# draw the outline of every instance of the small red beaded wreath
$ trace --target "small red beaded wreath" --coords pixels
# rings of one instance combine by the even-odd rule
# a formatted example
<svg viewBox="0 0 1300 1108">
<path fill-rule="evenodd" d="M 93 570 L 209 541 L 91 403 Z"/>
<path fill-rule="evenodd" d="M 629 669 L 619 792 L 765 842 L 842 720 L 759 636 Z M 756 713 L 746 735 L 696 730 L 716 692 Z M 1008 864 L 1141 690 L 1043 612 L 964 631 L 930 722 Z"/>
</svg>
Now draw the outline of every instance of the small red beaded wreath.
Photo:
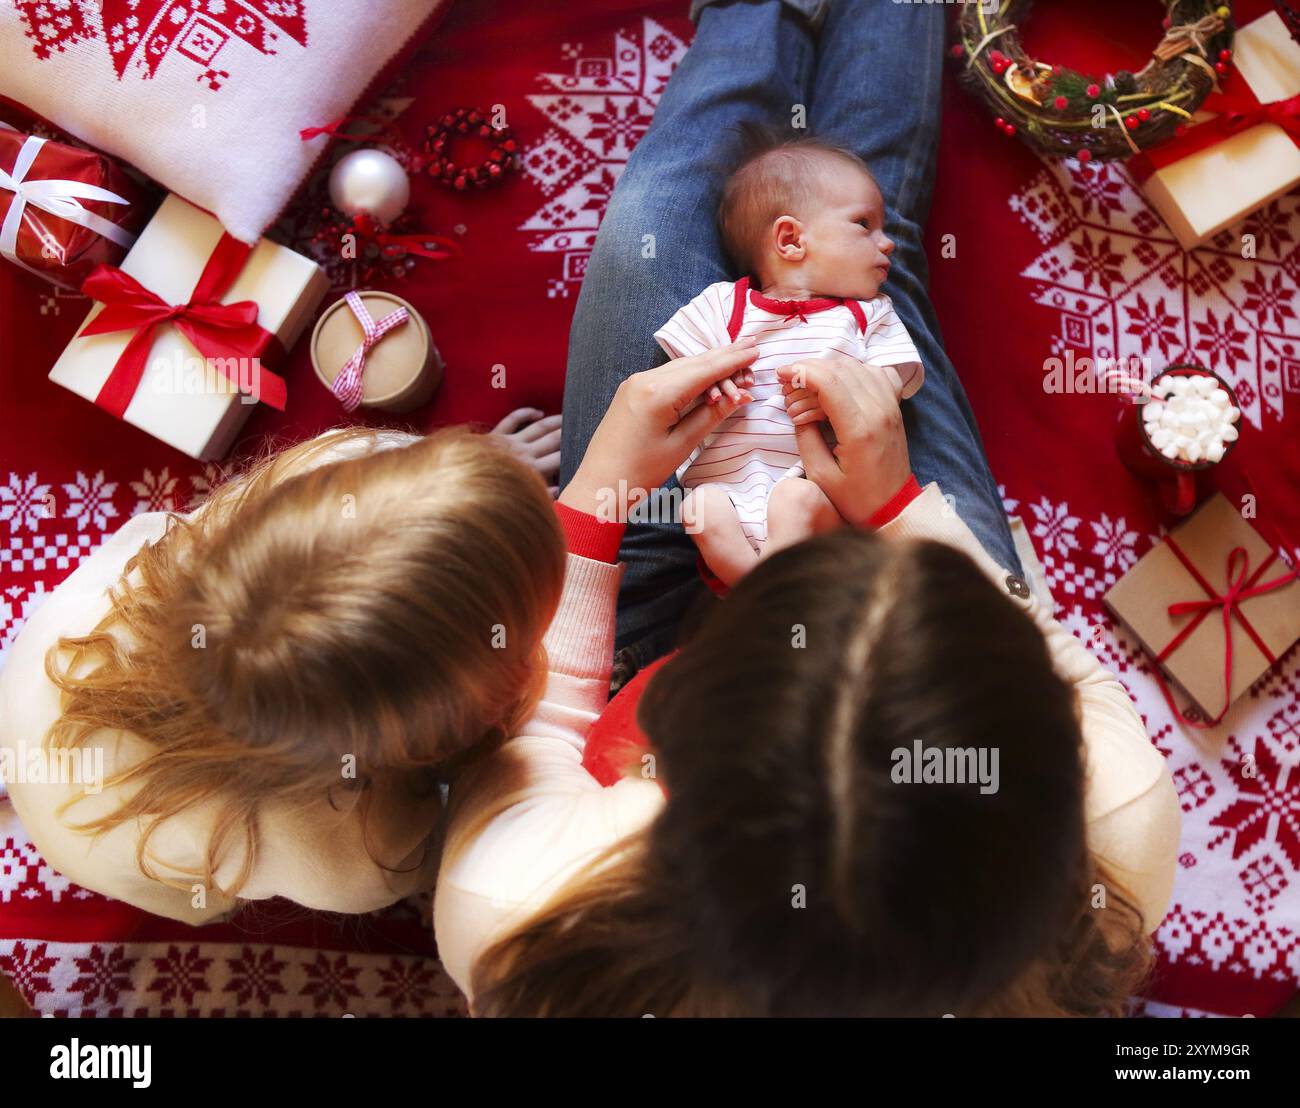
<svg viewBox="0 0 1300 1108">
<path fill-rule="evenodd" d="M 456 190 L 481 189 L 500 182 L 517 164 L 518 145 L 510 128 L 506 126 L 495 127 L 487 121 L 487 115 L 482 109 L 462 107 L 443 115 L 437 123 L 428 126 L 425 149 L 433 156 L 426 169 L 432 178 Z M 493 144 L 487 159 L 475 165 L 461 166 L 450 155 L 449 150 L 455 139 L 472 136 L 487 139 Z"/>
</svg>

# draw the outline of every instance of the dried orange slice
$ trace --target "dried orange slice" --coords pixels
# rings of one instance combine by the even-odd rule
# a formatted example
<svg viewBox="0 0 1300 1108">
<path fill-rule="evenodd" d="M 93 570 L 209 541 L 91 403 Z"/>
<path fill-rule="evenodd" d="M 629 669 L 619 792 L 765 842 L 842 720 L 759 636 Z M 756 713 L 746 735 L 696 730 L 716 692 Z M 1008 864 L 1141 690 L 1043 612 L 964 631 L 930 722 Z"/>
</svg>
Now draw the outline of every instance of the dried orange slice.
<svg viewBox="0 0 1300 1108">
<path fill-rule="evenodd" d="M 1022 69 L 1016 64 L 1012 64 L 1005 72 L 1004 79 L 1009 89 L 1019 98 L 1040 107 L 1042 103 L 1035 94 L 1033 88 L 1035 77 Z M 1051 66 L 1044 63 L 1037 63 L 1038 73 L 1051 72 Z"/>
</svg>

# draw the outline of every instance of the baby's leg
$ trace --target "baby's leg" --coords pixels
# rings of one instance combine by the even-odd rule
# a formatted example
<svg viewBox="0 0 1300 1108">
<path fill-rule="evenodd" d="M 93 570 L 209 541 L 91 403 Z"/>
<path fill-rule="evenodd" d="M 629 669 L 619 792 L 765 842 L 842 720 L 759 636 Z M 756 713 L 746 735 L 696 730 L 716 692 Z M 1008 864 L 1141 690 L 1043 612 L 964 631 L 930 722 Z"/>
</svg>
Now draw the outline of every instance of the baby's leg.
<svg viewBox="0 0 1300 1108">
<path fill-rule="evenodd" d="M 805 478 L 783 478 L 773 489 L 768 502 L 768 537 L 759 558 L 765 558 L 779 550 L 842 524 L 843 520 L 819 486 Z"/>
<path fill-rule="evenodd" d="M 717 484 L 704 484 L 693 489 L 683 502 L 683 513 L 689 525 L 687 529 L 709 569 L 728 587 L 732 587 L 757 564 L 758 556 L 745 534 L 737 511 L 726 489 Z"/>
</svg>

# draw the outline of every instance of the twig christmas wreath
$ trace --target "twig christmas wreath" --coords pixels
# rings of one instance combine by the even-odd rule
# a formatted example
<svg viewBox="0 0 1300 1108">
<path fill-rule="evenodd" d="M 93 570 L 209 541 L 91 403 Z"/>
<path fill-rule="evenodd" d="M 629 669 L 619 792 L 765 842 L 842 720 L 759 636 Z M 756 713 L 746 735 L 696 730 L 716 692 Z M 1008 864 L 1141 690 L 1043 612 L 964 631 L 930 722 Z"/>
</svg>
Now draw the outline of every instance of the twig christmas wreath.
<svg viewBox="0 0 1300 1108">
<path fill-rule="evenodd" d="M 1030 57 L 1020 43 L 1019 27 L 1032 8 L 1032 0 L 1004 0 L 994 14 L 987 13 L 983 1 L 964 4 L 959 22 L 960 40 L 951 50 L 964 66 L 963 82 L 988 103 L 1003 134 L 1016 135 L 1041 154 L 1076 158 L 1082 162 L 1129 157 L 1180 133 L 1220 77 L 1231 69 L 1233 26 L 1231 5 L 1220 0 L 1165 0 L 1164 34 L 1145 67 L 1137 72 L 1121 71 L 1100 78 Z"/>
</svg>

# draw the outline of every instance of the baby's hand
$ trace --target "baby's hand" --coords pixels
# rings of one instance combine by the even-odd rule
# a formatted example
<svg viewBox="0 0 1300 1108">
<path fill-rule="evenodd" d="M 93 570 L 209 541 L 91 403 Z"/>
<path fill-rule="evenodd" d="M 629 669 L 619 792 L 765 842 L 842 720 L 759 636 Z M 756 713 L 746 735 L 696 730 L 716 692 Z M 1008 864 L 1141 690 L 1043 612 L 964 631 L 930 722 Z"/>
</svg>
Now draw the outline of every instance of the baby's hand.
<svg viewBox="0 0 1300 1108">
<path fill-rule="evenodd" d="M 710 387 L 704 395 L 708 404 L 718 404 L 724 396 L 733 404 L 737 405 L 750 402 L 754 399 L 748 391 L 748 387 L 754 384 L 754 374 L 751 368 L 746 367 Z"/>
<path fill-rule="evenodd" d="M 793 388 L 786 383 L 782 388 L 785 399 L 787 413 L 790 417 L 794 426 L 824 421 L 826 416 L 815 393 L 805 388 Z"/>
</svg>

